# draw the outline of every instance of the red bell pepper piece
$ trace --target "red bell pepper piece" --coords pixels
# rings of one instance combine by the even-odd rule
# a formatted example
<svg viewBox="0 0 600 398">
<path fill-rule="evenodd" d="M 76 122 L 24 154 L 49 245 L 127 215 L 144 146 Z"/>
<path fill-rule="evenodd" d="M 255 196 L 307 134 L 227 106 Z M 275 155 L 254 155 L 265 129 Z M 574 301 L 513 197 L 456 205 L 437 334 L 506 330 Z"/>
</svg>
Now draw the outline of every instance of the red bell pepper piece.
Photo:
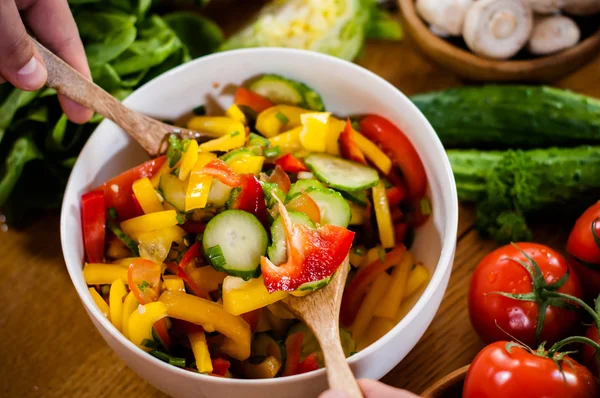
<svg viewBox="0 0 600 398">
<path fill-rule="evenodd" d="M 206 224 L 201 222 L 197 222 L 190 220 L 186 220 L 185 223 L 180 227 L 183 229 L 188 233 L 191 234 L 198 234 L 203 233 L 206 227 Z"/>
<path fill-rule="evenodd" d="M 313 371 L 319 369 L 319 365 L 317 359 L 316 353 L 312 353 L 306 357 L 305 358 L 298 366 L 296 375 L 297 374 L 301 374 Z"/>
<path fill-rule="evenodd" d="M 342 263 L 350 250 L 355 233 L 337 226 L 325 225 L 315 229 L 299 224 L 294 224 L 291 220 L 284 205 L 278 200 L 279 213 L 282 217 L 286 239 L 287 251 L 287 261 L 277 267 L 266 257 L 261 257 L 261 269 L 266 288 L 270 293 L 281 290 L 288 291 L 295 290 L 305 283 L 321 280 L 332 275 Z"/>
<path fill-rule="evenodd" d="M 303 339 L 305 334 L 301 332 L 298 332 L 291 335 L 287 338 L 285 342 L 286 354 L 286 361 L 284 369 L 282 376 L 289 376 L 297 374 L 298 368 L 300 363 L 300 359 Z"/>
<path fill-rule="evenodd" d="M 223 161 L 216 159 L 207 164 L 202 170 L 203 173 L 218 179 L 223 183 L 231 187 L 240 187 L 241 190 L 234 201 L 233 208 L 254 214 L 263 225 L 268 229 L 268 218 L 263 189 L 256 177 L 252 174 L 235 174 Z"/>
<path fill-rule="evenodd" d="M 386 119 L 376 115 L 368 115 L 361 120 L 360 125 L 360 130 L 362 134 L 379 145 L 384 150 L 394 163 L 398 165 L 402 171 L 409 195 L 412 201 L 417 201 L 425 195 L 427 187 L 427 178 L 424 167 L 418 154 L 411 143 L 401 130 Z"/>
<path fill-rule="evenodd" d="M 135 203 L 133 200 L 133 192 L 132 185 L 137 180 L 146 177 L 150 178 L 159 170 L 166 160 L 166 156 L 162 156 L 146 162 L 123 173 L 113 178 L 94 190 L 95 191 L 103 191 L 105 196 L 105 207 L 108 208 L 114 207 L 117 211 L 119 220 L 129 219 L 138 215 Z"/>
<path fill-rule="evenodd" d="M 190 247 L 182 257 L 182 258 L 179 264 L 179 267 L 183 269 L 194 259 L 198 257 L 202 254 L 201 250 L 201 246 L 200 242 L 194 242 Z"/>
<path fill-rule="evenodd" d="M 211 360 L 213 368 L 213 374 L 216 375 L 221 376 L 225 376 L 226 372 L 229 370 L 230 366 L 230 361 L 227 360 L 222 358 L 216 358 Z"/>
<path fill-rule="evenodd" d="M 354 277 L 351 282 L 346 288 L 344 292 L 340 313 L 340 320 L 343 326 L 349 326 L 352 324 L 368 288 L 372 283 L 381 273 L 385 272 L 394 265 L 400 264 L 406 252 L 406 247 L 402 243 L 385 255 L 385 261 L 378 259 L 369 264 Z"/>
<path fill-rule="evenodd" d="M 274 163 L 282 168 L 285 172 L 294 173 L 304 172 L 309 170 L 302 161 L 292 155 L 288 153 L 276 159 Z"/>
<path fill-rule="evenodd" d="M 237 105 L 247 106 L 254 110 L 257 114 L 273 106 L 274 106 L 273 102 L 266 98 L 243 87 L 239 87 L 236 92 L 234 99 L 234 103 Z"/>
<path fill-rule="evenodd" d="M 408 223 L 406 222 L 401 222 L 403 223 L 396 224 L 394 227 L 395 234 L 395 238 L 397 242 L 403 242 L 406 236 L 406 234 L 408 230 Z"/>
<path fill-rule="evenodd" d="M 98 191 L 94 191 L 82 195 L 81 204 L 82 210 L 82 225 L 86 260 L 91 263 L 103 263 L 106 234 L 106 213 L 104 192 Z"/>
<path fill-rule="evenodd" d="M 367 165 L 364 155 L 358 146 L 355 142 L 353 136 L 354 130 L 350 121 L 350 119 L 347 119 L 346 125 L 339 138 L 340 150 L 341 153 L 344 158 Z"/>
<path fill-rule="evenodd" d="M 394 207 L 399 205 L 406 197 L 407 194 L 405 188 L 402 185 L 396 186 L 386 189 L 386 195 L 388 199 L 388 203 L 390 207 Z"/>
<path fill-rule="evenodd" d="M 395 207 L 391 209 L 391 217 L 393 222 L 396 223 L 403 221 L 404 217 L 404 213 L 397 207 Z"/>
<path fill-rule="evenodd" d="M 132 199 L 134 203 L 136 212 L 137 213 L 133 216 L 135 217 L 139 216 L 144 215 L 144 212 L 140 204 L 135 195 L 136 194 L 132 194 Z"/>
<path fill-rule="evenodd" d="M 174 337 L 179 337 L 186 336 L 192 333 L 203 332 L 204 328 L 201 326 L 187 321 L 171 318 L 172 325 L 170 330 Z"/>
<path fill-rule="evenodd" d="M 251 331 L 254 333 L 256 330 L 258 326 L 262 312 L 262 308 L 257 309 L 240 315 L 250 326 Z"/>
<path fill-rule="evenodd" d="M 280 165 L 276 165 L 273 171 L 268 178 L 267 182 L 276 183 L 282 191 L 287 194 L 289 191 L 291 186 L 291 182 L 289 177 L 282 167 Z"/>
</svg>

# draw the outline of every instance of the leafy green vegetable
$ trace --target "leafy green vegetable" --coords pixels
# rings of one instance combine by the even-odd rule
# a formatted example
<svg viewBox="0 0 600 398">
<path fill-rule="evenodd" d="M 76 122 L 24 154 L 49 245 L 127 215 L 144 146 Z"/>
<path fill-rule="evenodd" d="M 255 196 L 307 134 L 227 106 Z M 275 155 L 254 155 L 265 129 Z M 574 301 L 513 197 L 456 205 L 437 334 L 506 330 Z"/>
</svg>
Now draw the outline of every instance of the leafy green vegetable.
<svg viewBox="0 0 600 398">
<path fill-rule="evenodd" d="M 4 176 L 0 182 L 0 206 L 3 206 L 7 200 L 23 171 L 23 169 L 27 163 L 35 159 L 41 159 L 42 156 L 29 136 L 24 136 L 15 141 L 5 163 L 5 171 Z"/>
<path fill-rule="evenodd" d="M 387 11 L 379 9 L 380 8 L 376 6 L 372 8 L 371 18 L 368 24 L 366 34 L 367 38 L 372 39 L 397 40 L 401 40 L 404 35 L 402 28 L 399 22 L 392 17 Z"/>
<path fill-rule="evenodd" d="M 531 240 L 532 236 L 525 218 L 530 213 L 574 201 L 589 193 L 600 190 L 600 147 L 583 146 L 574 148 L 552 148 L 548 149 L 493 151 L 467 150 L 447 150 L 455 177 L 459 200 L 477 202 L 477 218 L 476 226 L 482 235 L 493 238 L 500 243 L 515 241 Z"/>
<path fill-rule="evenodd" d="M 216 51 L 223 41 L 223 34 L 219 27 L 212 21 L 200 15 L 186 12 L 175 12 L 165 16 L 164 20 L 176 34 L 187 49 L 191 58 L 196 58 Z M 202 40 L 198 39 L 202 36 Z"/>
</svg>

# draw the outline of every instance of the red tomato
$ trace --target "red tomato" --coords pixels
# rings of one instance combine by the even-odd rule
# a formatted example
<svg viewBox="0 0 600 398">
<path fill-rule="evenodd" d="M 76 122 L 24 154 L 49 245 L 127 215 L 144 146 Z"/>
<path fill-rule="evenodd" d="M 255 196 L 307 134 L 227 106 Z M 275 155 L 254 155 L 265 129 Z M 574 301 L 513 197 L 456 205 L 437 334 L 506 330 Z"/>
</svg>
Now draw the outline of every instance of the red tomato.
<svg viewBox="0 0 600 398">
<path fill-rule="evenodd" d="M 81 215 L 86 260 L 91 263 L 99 263 L 103 262 L 104 256 L 104 251 L 106 232 L 105 228 L 106 222 L 106 213 L 104 193 L 97 191 L 84 194 L 81 199 L 82 217 Z"/>
<path fill-rule="evenodd" d="M 317 359 L 316 353 L 311 353 L 303 359 L 298 366 L 297 370 L 297 374 L 301 374 L 310 372 L 319 369 L 319 365 Z"/>
<path fill-rule="evenodd" d="M 509 397 L 528 398 L 588 398 L 597 397 L 600 392 L 596 381 L 589 371 L 566 355 L 561 363 L 562 373 L 555 361 L 547 357 L 531 353 L 522 347 L 517 346 L 507 347 L 508 341 L 499 341 L 485 347 L 477 356 L 470 366 L 465 381 L 462 398 L 505 398 Z"/>
<path fill-rule="evenodd" d="M 283 167 L 277 164 L 267 180 L 269 182 L 277 184 L 282 191 L 287 194 L 289 191 L 291 186 L 291 182 L 289 177 L 285 171 Z"/>
<path fill-rule="evenodd" d="M 236 105 L 240 105 L 247 106 L 254 110 L 257 114 L 275 105 L 268 99 L 247 89 L 243 87 L 239 87 L 236 92 L 234 102 Z"/>
<path fill-rule="evenodd" d="M 427 185 L 427 178 L 424 167 L 418 154 L 410 141 L 400 129 L 386 119 L 376 115 L 368 115 L 361 120 L 360 125 L 360 129 L 361 133 L 381 147 L 388 155 L 395 164 L 399 166 L 402 172 L 410 198 L 415 202 L 425 196 Z"/>
<path fill-rule="evenodd" d="M 105 195 L 105 204 L 106 208 L 114 207 L 117 211 L 120 220 L 131 218 L 139 214 L 133 199 L 133 192 L 132 185 L 137 180 L 146 177 L 150 178 L 159 170 L 166 160 L 166 156 L 162 156 L 155 159 L 148 161 L 117 176 L 108 181 L 95 190 L 103 190 Z"/>
<path fill-rule="evenodd" d="M 287 210 L 301 212 L 305 214 L 315 223 L 320 223 L 320 210 L 316 202 L 307 194 L 303 192 L 293 198 L 286 206 Z"/>
<path fill-rule="evenodd" d="M 221 376 L 225 376 L 227 372 L 230 367 L 230 361 L 227 360 L 222 358 L 215 358 L 211 360 L 213 368 L 213 374 L 216 375 Z"/>
<path fill-rule="evenodd" d="M 130 290 L 131 290 L 139 303 L 146 304 L 154 301 L 158 298 L 159 286 L 161 279 L 161 267 L 153 262 L 145 259 L 140 259 L 132 262 L 129 267 L 128 274 L 128 282 Z"/>
<path fill-rule="evenodd" d="M 297 374 L 298 369 L 300 362 L 300 358 L 304 333 L 298 332 L 287 337 L 285 342 L 286 352 L 286 361 L 284 369 L 282 376 L 289 376 Z"/>
<path fill-rule="evenodd" d="M 582 363 L 590 369 L 594 376 L 598 377 L 599 373 L 598 364 L 596 358 L 596 349 L 588 344 L 584 344 L 582 351 Z M 597 329 L 595 325 L 591 325 L 587 330 L 586 337 L 590 339 L 599 344 L 600 344 L 600 337 Z"/>
<path fill-rule="evenodd" d="M 532 280 L 526 269 L 515 260 L 530 263 L 519 249 L 528 254 L 538 265 L 542 274 L 539 278 L 540 284 L 551 284 L 561 279 L 568 270 L 570 273 L 568 279 L 556 292 L 572 295 L 579 298 L 583 297 L 581 287 L 576 275 L 570 269 L 567 263 L 559 253 L 543 245 L 532 243 L 517 243 L 518 248 L 512 245 L 504 246 L 492 252 L 482 259 L 474 271 L 471 282 L 469 296 L 469 314 L 473 326 L 481 338 L 486 342 L 505 340 L 507 333 L 531 347 L 536 345 L 536 328 L 538 320 L 539 296 L 537 301 L 523 301 L 491 293 L 500 292 L 512 294 L 532 293 Z M 553 343 L 568 335 L 578 322 L 579 318 L 578 312 L 547 306 L 544 323 L 539 342 L 547 341 Z"/>
<path fill-rule="evenodd" d="M 600 292 L 600 239 L 596 239 L 600 234 L 600 201 L 587 209 L 579 218 L 576 222 L 570 234 L 567 244 L 567 252 L 577 260 L 571 263 L 573 267 L 578 275 L 585 293 L 589 296 L 595 298 Z M 594 222 L 598 219 L 599 222 Z"/>
</svg>

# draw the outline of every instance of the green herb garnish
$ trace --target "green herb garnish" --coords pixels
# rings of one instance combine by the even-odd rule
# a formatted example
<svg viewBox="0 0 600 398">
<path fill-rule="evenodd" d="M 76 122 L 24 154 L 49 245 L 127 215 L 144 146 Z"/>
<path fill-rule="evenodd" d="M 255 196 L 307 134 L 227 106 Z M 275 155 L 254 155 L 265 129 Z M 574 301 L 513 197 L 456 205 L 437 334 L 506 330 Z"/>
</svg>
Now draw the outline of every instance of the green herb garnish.
<svg viewBox="0 0 600 398">
<path fill-rule="evenodd" d="M 277 112 L 275 116 L 281 123 L 281 124 L 285 126 L 286 125 L 289 123 L 289 119 L 286 115 L 281 112 Z"/>
</svg>

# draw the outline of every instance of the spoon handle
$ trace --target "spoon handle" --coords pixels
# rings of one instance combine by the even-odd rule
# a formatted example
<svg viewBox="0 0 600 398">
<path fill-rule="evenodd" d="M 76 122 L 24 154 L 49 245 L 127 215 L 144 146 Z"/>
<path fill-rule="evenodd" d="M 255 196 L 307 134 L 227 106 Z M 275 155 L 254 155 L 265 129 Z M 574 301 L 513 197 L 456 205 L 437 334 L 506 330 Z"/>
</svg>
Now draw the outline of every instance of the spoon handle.
<svg viewBox="0 0 600 398">
<path fill-rule="evenodd" d="M 57 56 L 34 39 L 31 38 L 45 62 L 48 73 L 46 85 L 54 89 L 59 93 L 111 120 L 132 136 L 151 156 L 159 155 L 164 147 L 164 136 L 173 131 L 173 127 L 136 112 L 126 107 L 119 101 L 90 80 L 86 78 Z"/>
</svg>

